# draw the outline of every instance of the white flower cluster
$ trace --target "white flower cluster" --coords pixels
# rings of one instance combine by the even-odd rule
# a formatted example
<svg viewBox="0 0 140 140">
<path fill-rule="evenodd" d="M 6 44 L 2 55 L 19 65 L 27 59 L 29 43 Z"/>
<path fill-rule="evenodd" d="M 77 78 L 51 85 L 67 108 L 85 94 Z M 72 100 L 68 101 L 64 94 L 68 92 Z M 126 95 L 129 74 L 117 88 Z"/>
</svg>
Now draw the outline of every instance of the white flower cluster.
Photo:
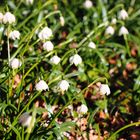
<svg viewBox="0 0 140 140">
<path fill-rule="evenodd" d="M 3 15 L 4 14 L 0 12 L 0 23 L 4 23 L 5 24 L 9 23 L 10 24 L 15 23 L 16 20 L 14 15 L 12 13 L 8 12 L 7 12 Z"/>
</svg>

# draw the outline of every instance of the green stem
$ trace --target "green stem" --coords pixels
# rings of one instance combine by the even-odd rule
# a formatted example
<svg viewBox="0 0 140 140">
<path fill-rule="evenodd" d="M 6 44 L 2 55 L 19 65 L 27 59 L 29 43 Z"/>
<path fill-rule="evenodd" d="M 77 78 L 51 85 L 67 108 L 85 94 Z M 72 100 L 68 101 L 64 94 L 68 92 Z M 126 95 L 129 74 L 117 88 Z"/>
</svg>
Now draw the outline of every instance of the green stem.
<svg viewBox="0 0 140 140">
<path fill-rule="evenodd" d="M 136 122 L 129 124 L 121 128 L 111 135 L 109 139 L 107 140 L 114 140 L 114 138 L 117 134 L 125 129 L 129 128 L 130 127 L 140 125 L 140 122 Z"/>
<path fill-rule="evenodd" d="M 7 33 L 7 42 L 8 56 L 8 68 L 10 65 L 10 49 L 9 38 L 10 26 L 8 24 Z M 9 98 L 10 94 L 9 96 L 10 90 L 10 77 L 9 75 L 8 81 L 9 86 L 8 84 L 9 88 L 8 86 L 9 93 L 7 93 L 7 103 L 9 103 Z M 10 67 L 9 69 L 9 73 L 10 75 Z"/>
<path fill-rule="evenodd" d="M 124 38 L 126 46 L 126 50 L 130 58 L 131 55 L 130 50 L 128 43 L 127 36 L 128 35 L 124 35 Z"/>
</svg>

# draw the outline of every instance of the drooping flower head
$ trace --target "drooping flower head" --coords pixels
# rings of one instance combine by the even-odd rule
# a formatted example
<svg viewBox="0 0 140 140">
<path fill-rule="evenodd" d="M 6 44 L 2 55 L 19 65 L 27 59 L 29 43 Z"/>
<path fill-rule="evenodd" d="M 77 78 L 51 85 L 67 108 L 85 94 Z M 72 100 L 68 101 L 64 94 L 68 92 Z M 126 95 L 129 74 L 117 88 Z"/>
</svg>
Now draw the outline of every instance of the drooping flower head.
<svg viewBox="0 0 140 140">
<path fill-rule="evenodd" d="M 95 43 L 91 41 L 88 45 L 89 48 L 95 49 L 96 48 L 96 44 Z"/>
<path fill-rule="evenodd" d="M 115 31 L 113 27 L 112 26 L 108 26 L 105 31 L 105 34 L 108 35 L 113 35 Z"/>
<path fill-rule="evenodd" d="M 25 127 L 26 127 L 30 126 L 32 118 L 33 117 L 26 112 L 22 114 L 19 119 L 19 123 L 23 124 L 21 125 Z"/>
<path fill-rule="evenodd" d="M 38 36 L 40 40 L 44 40 L 49 39 L 52 35 L 52 30 L 50 28 L 46 27 L 44 28 L 39 32 Z"/>
<path fill-rule="evenodd" d="M 119 13 L 118 15 L 118 19 L 124 20 L 128 18 L 128 12 L 127 14 L 126 10 L 122 9 Z"/>
<path fill-rule="evenodd" d="M 81 106 L 77 108 L 78 113 L 82 114 L 86 114 L 88 111 L 88 109 L 86 105 L 84 104 L 81 105 Z"/>
<path fill-rule="evenodd" d="M 65 80 L 63 80 L 59 82 L 59 87 L 61 91 L 67 91 L 69 87 L 69 83 Z"/>
<path fill-rule="evenodd" d="M 101 94 L 103 95 L 107 95 L 108 96 L 111 92 L 109 86 L 106 84 L 101 84 L 99 89 Z"/>
<path fill-rule="evenodd" d="M 47 84 L 44 80 L 40 80 L 35 86 L 35 87 L 37 91 L 41 91 L 49 89 L 48 85 Z"/>
<path fill-rule="evenodd" d="M 76 67 L 77 65 L 82 63 L 82 59 L 81 56 L 77 55 L 79 54 L 74 54 L 76 55 L 70 57 L 69 59 L 70 63 L 75 65 Z"/>
<path fill-rule="evenodd" d="M 20 67 L 22 64 L 20 60 L 16 58 L 12 59 L 10 62 L 10 66 L 12 69 L 16 69 Z"/>
<path fill-rule="evenodd" d="M 56 55 L 54 56 L 50 59 L 50 63 L 55 64 L 55 65 L 59 64 L 60 60 L 60 59 L 61 58 Z"/>
<path fill-rule="evenodd" d="M 9 38 L 11 38 L 13 40 L 19 39 L 20 37 L 20 32 L 16 30 L 13 31 L 9 33 Z"/>
<path fill-rule="evenodd" d="M 53 50 L 54 46 L 51 41 L 46 41 L 43 45 L 43 49 L 48 51 L 49 52 Z"/>
<path fill-rule="evenodd" d="M 88 9 L 92 7 L 93 5 L 91 0 L 86 0 L 83 5 L 86 9 Z"/>
<path fill-rule="evenodd" d="M 129 33 L 126 27 L 122 26 L 119 31 L 119 36 L 124 35 L 130 34 Z"/>
</svg>

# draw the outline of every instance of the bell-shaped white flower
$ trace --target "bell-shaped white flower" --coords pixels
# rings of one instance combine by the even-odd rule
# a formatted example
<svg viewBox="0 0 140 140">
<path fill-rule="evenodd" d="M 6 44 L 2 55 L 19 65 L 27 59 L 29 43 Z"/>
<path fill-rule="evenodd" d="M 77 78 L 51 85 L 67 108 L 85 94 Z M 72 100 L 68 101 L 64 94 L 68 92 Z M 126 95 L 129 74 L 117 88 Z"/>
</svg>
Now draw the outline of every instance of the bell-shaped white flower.
<svg viewBox="0 0 140 140">
<path fill-rule="evenodd" d="M 111 22 L 112 24 L 116 24 L 117 23 L 117 19 L 115 18 L 113 18 Z"/>
<path fill-rule="evenodd" d="M 104 95 L 109 95 L 111 92 L 109 86 L 106 84 L 101 84 L 99 89 L 101 94 Z"/>
<path fill-rule="evenodd" d="M 59 57 L 56 55 L 54 56 L 50 59 L 50 63 L 57 65 L 60 61 L 60 57 Z"/>
<path fill-rule="evenodd" d="M 13 40 L 19 39 L 20 37 L 20 32 L 16 30 L 13 31 L 9 33 L 9 38 Z"/>
<path fill-rule="evenodd" d="M 51 41 L 46 41 L 43 45 L 43 49 L 48 51 L 48 52 L 53 50 L 54 46 Z"/>
<path fill-rule="evenodd" d="M 26 127 L 30 126 L 32 120 L 32 116 L 30 115 L 26 112 L 27 113 L 24 113 L 20 116 L 19 121 L 22 125 L 22 126 L 26 126 Z"/>
<path fill-rule="evenodd" d="M 108 35 L 113 35 L 115 32 L 114 28 L 112 26 L 108 26 L 105 31 L 105 34 Z"/>
<path fill-rule="evenodd" d="M 40 80 L 35 86 L 35 88 L 37 91 L 41 91 L 49 89 L 48 85 L 47 84 L 44 80 Z"/>
<path fill-rule="evenodd" d="M 81 105 L 81 106 L 77 108 L 78 113 L 82 114 L 86 114 L 88 111 L 88 109 L 86 105 L 84 104 Z"/>
<path fill-rule="evenodd" d="M 88 45 L 89 48 L 95 49 L 96 48 L 96 44 L 95 43 L 91 41 Z"/>
<path fill-rule="evenodd" d="M 15 23 L 15 19 L 16 20 L 14 15 L 9 12 L 6 12 L 4 16 L 3 17 L 3 22 L 4 24 L 9 23 L 10 24 Z"/>
<path fill-rule="evenodd" d="M 59 87 L 61 91 L 67 91 L 69 87 L 69 83 L 65 80 L 63 80 L 59 82 Z"/>
<path fill-rule="evenodd" d="M 26 0 L 26 4 L 28 5 L 32 5 L 34 1 L 35 0 Z"/>
<path fill-rule="evenodd" d="M 70 63 L 75 65 L 76 67 L 77 65 L 82 63 L 82 59 L 81 56 L 77 55 L 79 54 L 74 54 L 76 55 L 70 57 L 69 59 Z"/>
<path fill-rule="evenodd" d="M 119 36 L 124 35 L 130 34 L 129 33 L 126 27 L 122 26 L 119 31 Z"/>
<path fill-rule="evenodd" d="M 3 13 L 0 12 L 0 23 L 2 23 L 3 19 Z"/>
<path fill-rule="evenodd" d="M 20 60 L 16 58 L 15 58 L 10 61 L 10 65 L 12 69 L 16 69 L 20 67 L 22 64 Z"/>
<path fill-rule="evenodd" d="M 127 14 L 126 10 L 123 9 L 119 12 L 118 17 L 119 19 L 124 20 L 128 18 L 128 12 Z"/>
<path fill-rule="evenodd" d="M 43 40 L 48 39 L 52 36 L 52 30 L 50 28 L 46 27 L 44 28 L 40 31 L 38 35 L 39 39 Z"/>
<path fill-rule="evenodd" d="M 93 5 L 91 0 L 86 0 L 83 5 L 86 9 L 88 9 L 92 7 Z"/>
<path fill-rule="evenodd" d="M 60 16 L 60 22 L 61 26 L 64 26 L 65 22 L 65 20 L 63 16 Z"/>
</svg>

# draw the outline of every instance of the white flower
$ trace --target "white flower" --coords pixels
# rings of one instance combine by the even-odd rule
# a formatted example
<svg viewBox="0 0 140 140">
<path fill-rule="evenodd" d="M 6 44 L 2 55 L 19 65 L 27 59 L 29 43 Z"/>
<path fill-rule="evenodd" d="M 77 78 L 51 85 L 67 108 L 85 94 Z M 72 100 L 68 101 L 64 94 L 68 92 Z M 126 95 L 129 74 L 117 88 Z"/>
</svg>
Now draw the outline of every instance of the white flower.
<svg viewBox="0 0 140 140">
<path fill-rule="evenodd" d="M 101 84 L 100 87 L 100 92 L 102 95 L 106 95 L 104 94 L 109 95 L 110 93 L 110 89 L 108 85 L 106 84 Z"/>
<path fill-rule="evenodd" d="M 126 10 L 123 9 L 119 12 L 118 17 L 118 18 L 124 20 L 128 18 L 128 12 L 127 14 Z"/>
<path fill-rule="evenodd" d="M 69 87 L 69 83 L 65 80 L 61 80 L 63 81 L 60 81 L 59 86 L 59 88 L 63 91 L 67 91 Z"/>
<path fill-rule="evenodd" d="M 19 68 L 22 64 L 20 60 L 16 58 L 12 59 L 10 62 L 10 66 L 13 68 L 11 69 L 15 69 Z"/>
<path fill-rule="evenodd" d="M 56 65 L 60 62 L 60 58 L 56 55 L 54 56 L 50 59 L 50 61 L 51 63 Z"/>
<path fill-rule="evenodd" d="M 10 24 L 15 23 L 15 19 L 16 20 L 14 15 L 9 12 L 6 12 L 4 16 L 3 17 L 3 22 L 4 24 L 9 23 Z"/>
<path fill-rule="evenodd" d="M 35 0 L 26 0 L 26 4 L 28 5 L 32 5 L 34 1 Z"/>
<path fill-rule="evenodd" d="M 2 23 L 3 19 L 3 15 L 0 11 L 0 23 Z"/>
<path fill-rule="evenodd" d="M 108 26 L 106 29 L 105 34 L 108 35 L 113 35 L 115 31 L 113 27 L 112 26 Z"/>
<path fill-rule="evenodd" d="M 61 26 L 64 26 L 65 22 L 64 17 L 62 16 L 60 16 L 60 22 Z"/>
<path fill-rule="evenodd" d="M 88 0 L 86 0 L 83 5 L 84 5 L 85 8 L 88 9 L 92 7 L 93 6 L 92 1 Z"/>
<path fill-rule="evenodd" d="M 19 121 L 22 125 L 27 127 L 30 126 L 32 120 L 32 116 L 27 113 L 24 113 L 20 116 Z"/>
<path fill-rule="evenodd" d="M 88 45 L 89 48 L 95 49 L 96 48 L 96 44 L 94 42 L 90 42 Z"/>
<path fill-rule="evenodd" d="M 112 24 L 116 24 L 117 20 L 116 18 L 113 18 L 111 22 Z"/>
<path fill-rule="evenodd" d="M 77 108 L 78 113 L 85 114 L 87 113 L 88 109 L 86 105 L 84 104 L 81 105 L 81 106 Z"/>
<path fill-rule="evenodd" d="M 48 51 L 48 52 L 53 50 L 54 46 L 51 41 L 46 41 L 43 45 L 43 49 Z"/>
<path fill-rule="evenodd" d="M 13 40 L 19 39 L 20 37 L 20 32 L 16 30 L 13 31 L 9 33 L 9 38 L 11 38 Z"/>
<path fill-rule="evenodd" d="M 35 87 L 37 91 L 41 91 L 49 89 L 49 88 L 45 81 L 44 80 L 40 80 L 35 86 Z"/>
<path fill-rule="evenodd" d="M 52 35 L 52 30 L 50 28 L 46 27 L 44 28 L 39 32 L 38 37 L 42 40 L 49 39 Z"/>
<path fill-rule="evenodd" d="M 70 57 L 69 59 L 70 63 L 75 65 L 76 67 L 77 65 L 82 63 L 82 59 L 78 54 L 74 54 L 76 55 Z"/>
<path fill-rule="evenodd" d="M 119 36 L 124 35 L 130 34 L 129 33 L 126 27 L 122 26 L 119 31 Z"/>
</svg>

